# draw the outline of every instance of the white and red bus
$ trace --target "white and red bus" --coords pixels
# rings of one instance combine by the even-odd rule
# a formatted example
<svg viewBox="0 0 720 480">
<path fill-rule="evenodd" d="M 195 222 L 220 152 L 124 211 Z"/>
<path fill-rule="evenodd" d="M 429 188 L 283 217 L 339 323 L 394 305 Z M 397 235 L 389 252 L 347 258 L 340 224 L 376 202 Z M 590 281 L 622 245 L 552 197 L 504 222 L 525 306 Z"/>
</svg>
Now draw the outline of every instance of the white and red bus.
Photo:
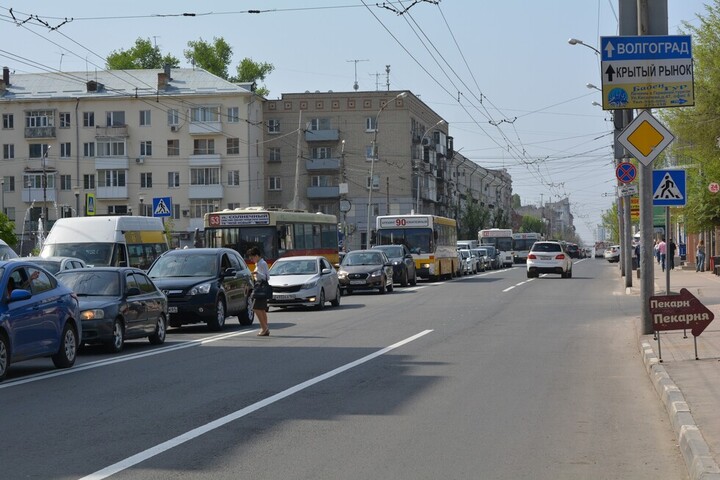
<svg viewBox="0 0 720 480">
<path fill-rule="evenodd" d="M 527 261 L 528 254 L 534 243 L 543 239 L 542 233 L 529 232 L 527 233 L 515 233 L 512 235 L 513 239 L 513 257 L 514 263 L 526 263 Z"/>
<path fill-rule="evenodd" d="M 513 255 L 513 233 L 511 229 L 506 229 L 493 228 L 489 229 L 480 230 L 478 234 L 478 239 L 481 245 L 494 245 L 500 256 L 500 263 L 505 267 L 510 267 L 514 264 Z"/>
</svg>

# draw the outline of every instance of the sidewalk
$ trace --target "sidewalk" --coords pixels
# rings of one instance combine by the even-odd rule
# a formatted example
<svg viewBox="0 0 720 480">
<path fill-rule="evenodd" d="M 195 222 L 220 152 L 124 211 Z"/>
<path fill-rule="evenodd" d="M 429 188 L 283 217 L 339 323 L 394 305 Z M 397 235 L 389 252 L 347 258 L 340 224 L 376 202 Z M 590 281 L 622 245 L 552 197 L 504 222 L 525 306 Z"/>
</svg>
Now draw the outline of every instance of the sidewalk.
<svg viewBox="0 0 720 480">
<path fill-rule="evenodd" d="M 686 339 L 682 330 L 661 332 L 659 353 L 657 340 L 651 335 L 639 335 L 639 345 L 648 374 L 666 409 L 678 438 L 678 442 L 691 479 L 720 480 L 720 373 L 720 277 L 710 272 L 695 272 L 694 268 L 684 269 L 675 267 L 670 274 L 670 293 L 677 293 L 682 288 L 686 288 L 715 315 L 715 319 L 697 339 L 697 361 L 695 355 L 693 337 L 688 329 Z M 655 263 L 655 280 L 654 295 L 665 295 L 666 277 L 659 265 Z M 625 293 L 640 296 L 640 281 L 633 270 L 633 287 L 627 288 Z"/>
</svg>

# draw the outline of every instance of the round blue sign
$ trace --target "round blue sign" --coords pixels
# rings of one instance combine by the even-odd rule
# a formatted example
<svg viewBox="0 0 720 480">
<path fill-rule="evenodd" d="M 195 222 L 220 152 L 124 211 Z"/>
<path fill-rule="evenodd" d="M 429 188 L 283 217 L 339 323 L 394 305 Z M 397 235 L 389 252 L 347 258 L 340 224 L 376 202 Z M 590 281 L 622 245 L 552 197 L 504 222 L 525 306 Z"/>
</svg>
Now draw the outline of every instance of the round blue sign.
<svg viewBox="0 0 720 480">
<path fill-rule="evenodd" d="M 629 183 L 633 181 L 636 177 L 636 167 L 630 163 L 625 162 L 619 164 L 616 169 L 616 176 L 618 180 L 623 183 Z"/>
</svg>

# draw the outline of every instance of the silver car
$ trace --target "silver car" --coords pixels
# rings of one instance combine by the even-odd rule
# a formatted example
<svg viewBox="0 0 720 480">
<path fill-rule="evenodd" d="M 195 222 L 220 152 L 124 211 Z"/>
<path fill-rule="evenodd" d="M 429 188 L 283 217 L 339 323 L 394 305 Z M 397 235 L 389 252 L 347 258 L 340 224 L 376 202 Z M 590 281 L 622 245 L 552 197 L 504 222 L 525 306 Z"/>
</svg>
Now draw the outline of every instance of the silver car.
<svg viewBox="0 0 720 480">
<path fill-rule="evenodd" d="M 268 305 L 278 307 L 300 306 L 313 307 L 317 309 L 323 309 L 328 301 L 334 306 L 340 306 L 341 292 L 337 272 L 324 256 L 297 256 L 281 258 L 275 261 L 269 271 L 269 282 L 273 289 L 272 298 L 268 299 Z"/>
</svg>

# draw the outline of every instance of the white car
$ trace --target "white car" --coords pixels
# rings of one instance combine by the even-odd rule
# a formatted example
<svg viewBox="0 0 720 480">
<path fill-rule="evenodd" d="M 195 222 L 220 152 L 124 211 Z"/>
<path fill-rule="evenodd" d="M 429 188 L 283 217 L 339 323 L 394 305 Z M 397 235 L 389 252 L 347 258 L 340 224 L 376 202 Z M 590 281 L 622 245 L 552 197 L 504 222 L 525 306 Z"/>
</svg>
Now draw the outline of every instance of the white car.
<svg viewBox="0 0 720 480">
<path fill-rule="evenodd" d="M 476 267 L 477 262 L 477 258 L 473 256 L 469 249 L 459 249 L 458 252 L 460 253 L 462 260 L 462 273 L 465 275 L 475 274 L 477 272 Z"/>
<path fill-rule="evenodd" d="M 549 273 L 560 274 L 562 278 L 572 278 L 572 259 L 562 243 L 553 241 L 539 241 L 534 243 L 528 254 L 526 266 L 527 272 L 527 278 L 536 278 L 542 273 Z"/>
<path fill-rule="evenodd" d="M 615 262 L 619 262 L 620 256 L 620 245 L 614 245 L 607 248 L 604 253 L 604 258 L 611 263 Z"/>
<path fill-rule="evenodd" d="M 280 307 L 299 306 L 313 307 L 317 309 L 323 309 L 326 302 L 330 301 L 333 306 L 340 306 L 341 291 L 337 272 L 324 256 L 295 256 L 281 258 L 275 261 L 269 271 L 269 283 L 273 288 L 272 298 L 268 298 L 268 306 Z"/>
</svg>

